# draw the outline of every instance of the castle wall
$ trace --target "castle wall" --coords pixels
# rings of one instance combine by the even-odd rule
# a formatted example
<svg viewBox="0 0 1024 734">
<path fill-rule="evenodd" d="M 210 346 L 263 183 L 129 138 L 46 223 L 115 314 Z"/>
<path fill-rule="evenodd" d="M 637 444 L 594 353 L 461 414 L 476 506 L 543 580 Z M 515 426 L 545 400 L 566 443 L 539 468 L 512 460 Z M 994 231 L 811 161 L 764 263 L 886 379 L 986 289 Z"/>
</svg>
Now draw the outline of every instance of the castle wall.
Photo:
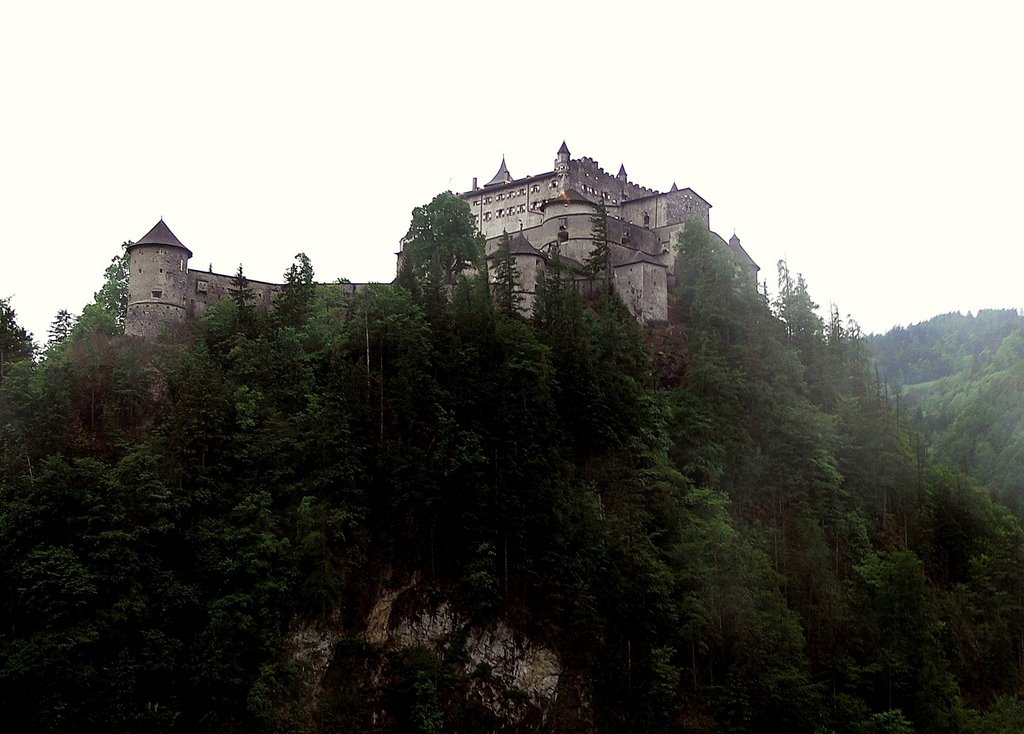
<svg viewBox="0 0 1024 734">
<path fill-rule="evenodd" d="M 590 158 L 584 157 L 570 161 L 568 185 L 583 194 L 596 200 L 603 197 L 609 207 L 621 205 L 624 201 L 654 195 L 657 191 L 627 181 L 623 182 L 603 169 L 597 162 Z"/>
<path fill-rule="evenodd" d="M 212 305 L 226 299 L 230 298 L 235 276 L 194 270 L 190 269 L 187 274 L 188 285 L 185 308 L 190 317 L 203 317 Z M 252 293 L 252 304 L 258 306 L 265 307 L 270 305 L 282 289 L 282 285 L 260 281 L 248 280 L 248 286 Z"/>
<path fill-rule="evenodd" d="M 632 313 L 642 322 L 663 321 L 668 319 L 666 268 L 649 263 L 637 262 L 616 267 L 614 273 L 614 284 L 616 291 L 620 294 Z"/>
<path fill-rule="evenodd" d="M 516 268 L 520 287 L 520 310 L 527 315 L 532 314 L 535 306 L 536 300 L 537 283 L 543 276 L 545 268 L 543 259 L 532 255 L 515 257 Z"/>
<path fill-rule="evenodd" d="M 503 231 L 514 232 L 520 228 L 520 222 L 524 229 L 539 225 L 544 219 L 539 207 L 543 201 L 556 195 L 560 192 L 557 179 L 552 173 L 523 179 L 504 185 L 475 190 L 460 195 L 468 202 L 476 220 L 478 229 L 488 238 L 500 236 Z"/>
</svg>

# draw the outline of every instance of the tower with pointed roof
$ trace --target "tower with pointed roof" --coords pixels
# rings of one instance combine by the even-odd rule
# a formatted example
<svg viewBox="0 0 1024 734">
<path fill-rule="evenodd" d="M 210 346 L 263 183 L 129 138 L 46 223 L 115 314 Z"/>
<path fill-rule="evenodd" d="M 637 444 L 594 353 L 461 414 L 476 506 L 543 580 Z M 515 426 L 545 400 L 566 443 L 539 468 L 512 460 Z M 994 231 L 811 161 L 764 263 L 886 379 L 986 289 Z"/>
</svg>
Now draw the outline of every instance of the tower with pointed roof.
<svg viewBox="0 0 1024 734">
<path fill-rule="evenodd" d="M 535 175 L 513 179 L 503 156 L 497 174 L 482 188 L 474 183 L 472 189 L 460 195 L 470 206 L 478 228 L 486 237 L 488 253 L 493 253 L 503 232 L 519 230 L 516 241 L 520 251 L 514 254 L 522 271 L 543 272 L 550 247 L 557 242 L 562 264 L 578 270 L 576 277 L 586 289 L 583 265 L 593 248 L 592 221 L 601 201 L 607 211 L 614 286 L 640 321 L 659 321 L 667 318 L 667 290 L 674 281 L 675 247 L 677 236 L 687 223 L 693 221 L 710 230 L 710 203 L 690 188 L 679 188 L 674 181 L 667 191 L 644 187 L 630 181 L 623 163 L 614 176 L 589 157 L 573 158 L 564 140 L 557 152 L 552 169 Z M 752 282 L 756 283 L 758 267 L 735 238 L 728 243 L 712 231 L 722 247 L 730 250 L 737 268 L 750 274 Z M 527 277 L 522 284 L 522 293 L 530 292 L 534 284 Z"/>
<path fill-rule="evenodd" d="M 173 233 L 161 218 L 143 237 L 129 246 L 130 264 L 127 313 L 125 331 L 128 336 L 151 336 L 168 327 L 181 324 L 187 319 L 186 302 L 188 287 L 188 261 L 193 254 Z"/>
</svg>

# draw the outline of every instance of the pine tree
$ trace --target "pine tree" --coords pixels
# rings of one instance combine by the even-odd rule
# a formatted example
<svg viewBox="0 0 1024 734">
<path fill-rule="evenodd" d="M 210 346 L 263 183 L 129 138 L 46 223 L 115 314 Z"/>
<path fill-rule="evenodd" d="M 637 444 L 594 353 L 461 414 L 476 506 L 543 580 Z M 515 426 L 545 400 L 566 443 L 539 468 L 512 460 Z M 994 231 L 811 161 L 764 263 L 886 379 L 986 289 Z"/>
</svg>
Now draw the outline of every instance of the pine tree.
<svg viewBox="0 0 1024 734">
<path fill-rule="evenodd" d="M 516 313 L 520 307 L 522 298 L 518 288 L 518 273 L 515 260 L 510 252 L 511 236 L 505 231 L 500 240 L 494 259 L 494 297 L 499 309 L 510 315 Z"/>
<path fill-rule="evenodd" d="M 610 289 L 611 285 L 611 262 L 608 238 L 607 211 L 603 198 L 598 201 L 597 211 L 591 219 L 593 247 L 584 264 L 587 273 L 591 279 L 604 279 Z"/>
<path fill-rule="evenodd" d="M 74 317 L 65 309 L 61 309 L 56 315 L 49 329 L 49 339 L 48 346 L 53 346 L 65 342 L 70 336 L 75 323 Z"/>
<path fill-rule="evenodd" d="M 10 298 L 0 300 L 0 381 L 5 376 L 8 366 L 12 362 L 31 358 L 34 350 L 31 334 L 17 323 L 15 310 L 10 306 Z"/>
</svg>

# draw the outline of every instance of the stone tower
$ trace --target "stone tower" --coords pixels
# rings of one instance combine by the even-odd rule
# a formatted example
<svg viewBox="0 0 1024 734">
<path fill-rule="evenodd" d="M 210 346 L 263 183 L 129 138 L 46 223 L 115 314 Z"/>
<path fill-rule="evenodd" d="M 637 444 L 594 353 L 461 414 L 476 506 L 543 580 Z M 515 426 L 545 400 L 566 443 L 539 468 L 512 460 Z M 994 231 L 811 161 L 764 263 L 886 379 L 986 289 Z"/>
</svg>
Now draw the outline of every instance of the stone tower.
<svg viewBox="0 0 1024 734">
<path fill-rule="evenodd" d="M 182 324 L 186 319 L 186 300 L 188 292 L 188 260 L 193 254 L 171 231 L 162 219 L 151 230 L 127 249 L 130 255 L 129 287 L 125 334 L 132 336 L 155 336 L 165 329 Z"/>
</svg>

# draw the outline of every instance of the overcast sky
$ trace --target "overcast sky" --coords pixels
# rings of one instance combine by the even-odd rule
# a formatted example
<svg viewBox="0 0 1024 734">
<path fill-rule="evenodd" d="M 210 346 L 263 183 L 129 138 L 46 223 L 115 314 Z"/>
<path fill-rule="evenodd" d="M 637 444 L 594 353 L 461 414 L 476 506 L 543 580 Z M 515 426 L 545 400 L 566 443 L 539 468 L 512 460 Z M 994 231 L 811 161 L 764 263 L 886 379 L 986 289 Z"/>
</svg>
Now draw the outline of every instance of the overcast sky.
<svg viewBox="0 0 1024 734">
<path fill-rule="evenodd" d="M 0 12 L 0 297 L 11 297 L 20 321 L 43 342 L 52 318 L 61 307 L 78 314 L 101 284 L 103 270 L 125 240 L 141 238 L 161 216 L 193 253 L 192 267 L 232 273 L 241 261 L 249 278 L 277 281 L 299 251 L 309 254 L 319 279 L 390 280 L 411 210 L 444 189 L 463 190 L 494 175 L 503 153 L 514 177 L 548 171 L 564 138 L 574 157 L 591 156 L 613 172 L 623 162 L 632 181 L 654 188 L 691 187 L 712 203 L 711 227 L 727 238 L 735 230 L 773 288 L 779 258 L 804 275 L 823 312 L 832 301 L 872 332 L 954 310 L 1024 306 L 1024 250 L 1018 213 L 1024 200 L 1024 147 L 1022 6 L 1019 2 L 698 3 L 508 2 L 389 3 L 135 2 L 10 2 Z"/>
</svg>

